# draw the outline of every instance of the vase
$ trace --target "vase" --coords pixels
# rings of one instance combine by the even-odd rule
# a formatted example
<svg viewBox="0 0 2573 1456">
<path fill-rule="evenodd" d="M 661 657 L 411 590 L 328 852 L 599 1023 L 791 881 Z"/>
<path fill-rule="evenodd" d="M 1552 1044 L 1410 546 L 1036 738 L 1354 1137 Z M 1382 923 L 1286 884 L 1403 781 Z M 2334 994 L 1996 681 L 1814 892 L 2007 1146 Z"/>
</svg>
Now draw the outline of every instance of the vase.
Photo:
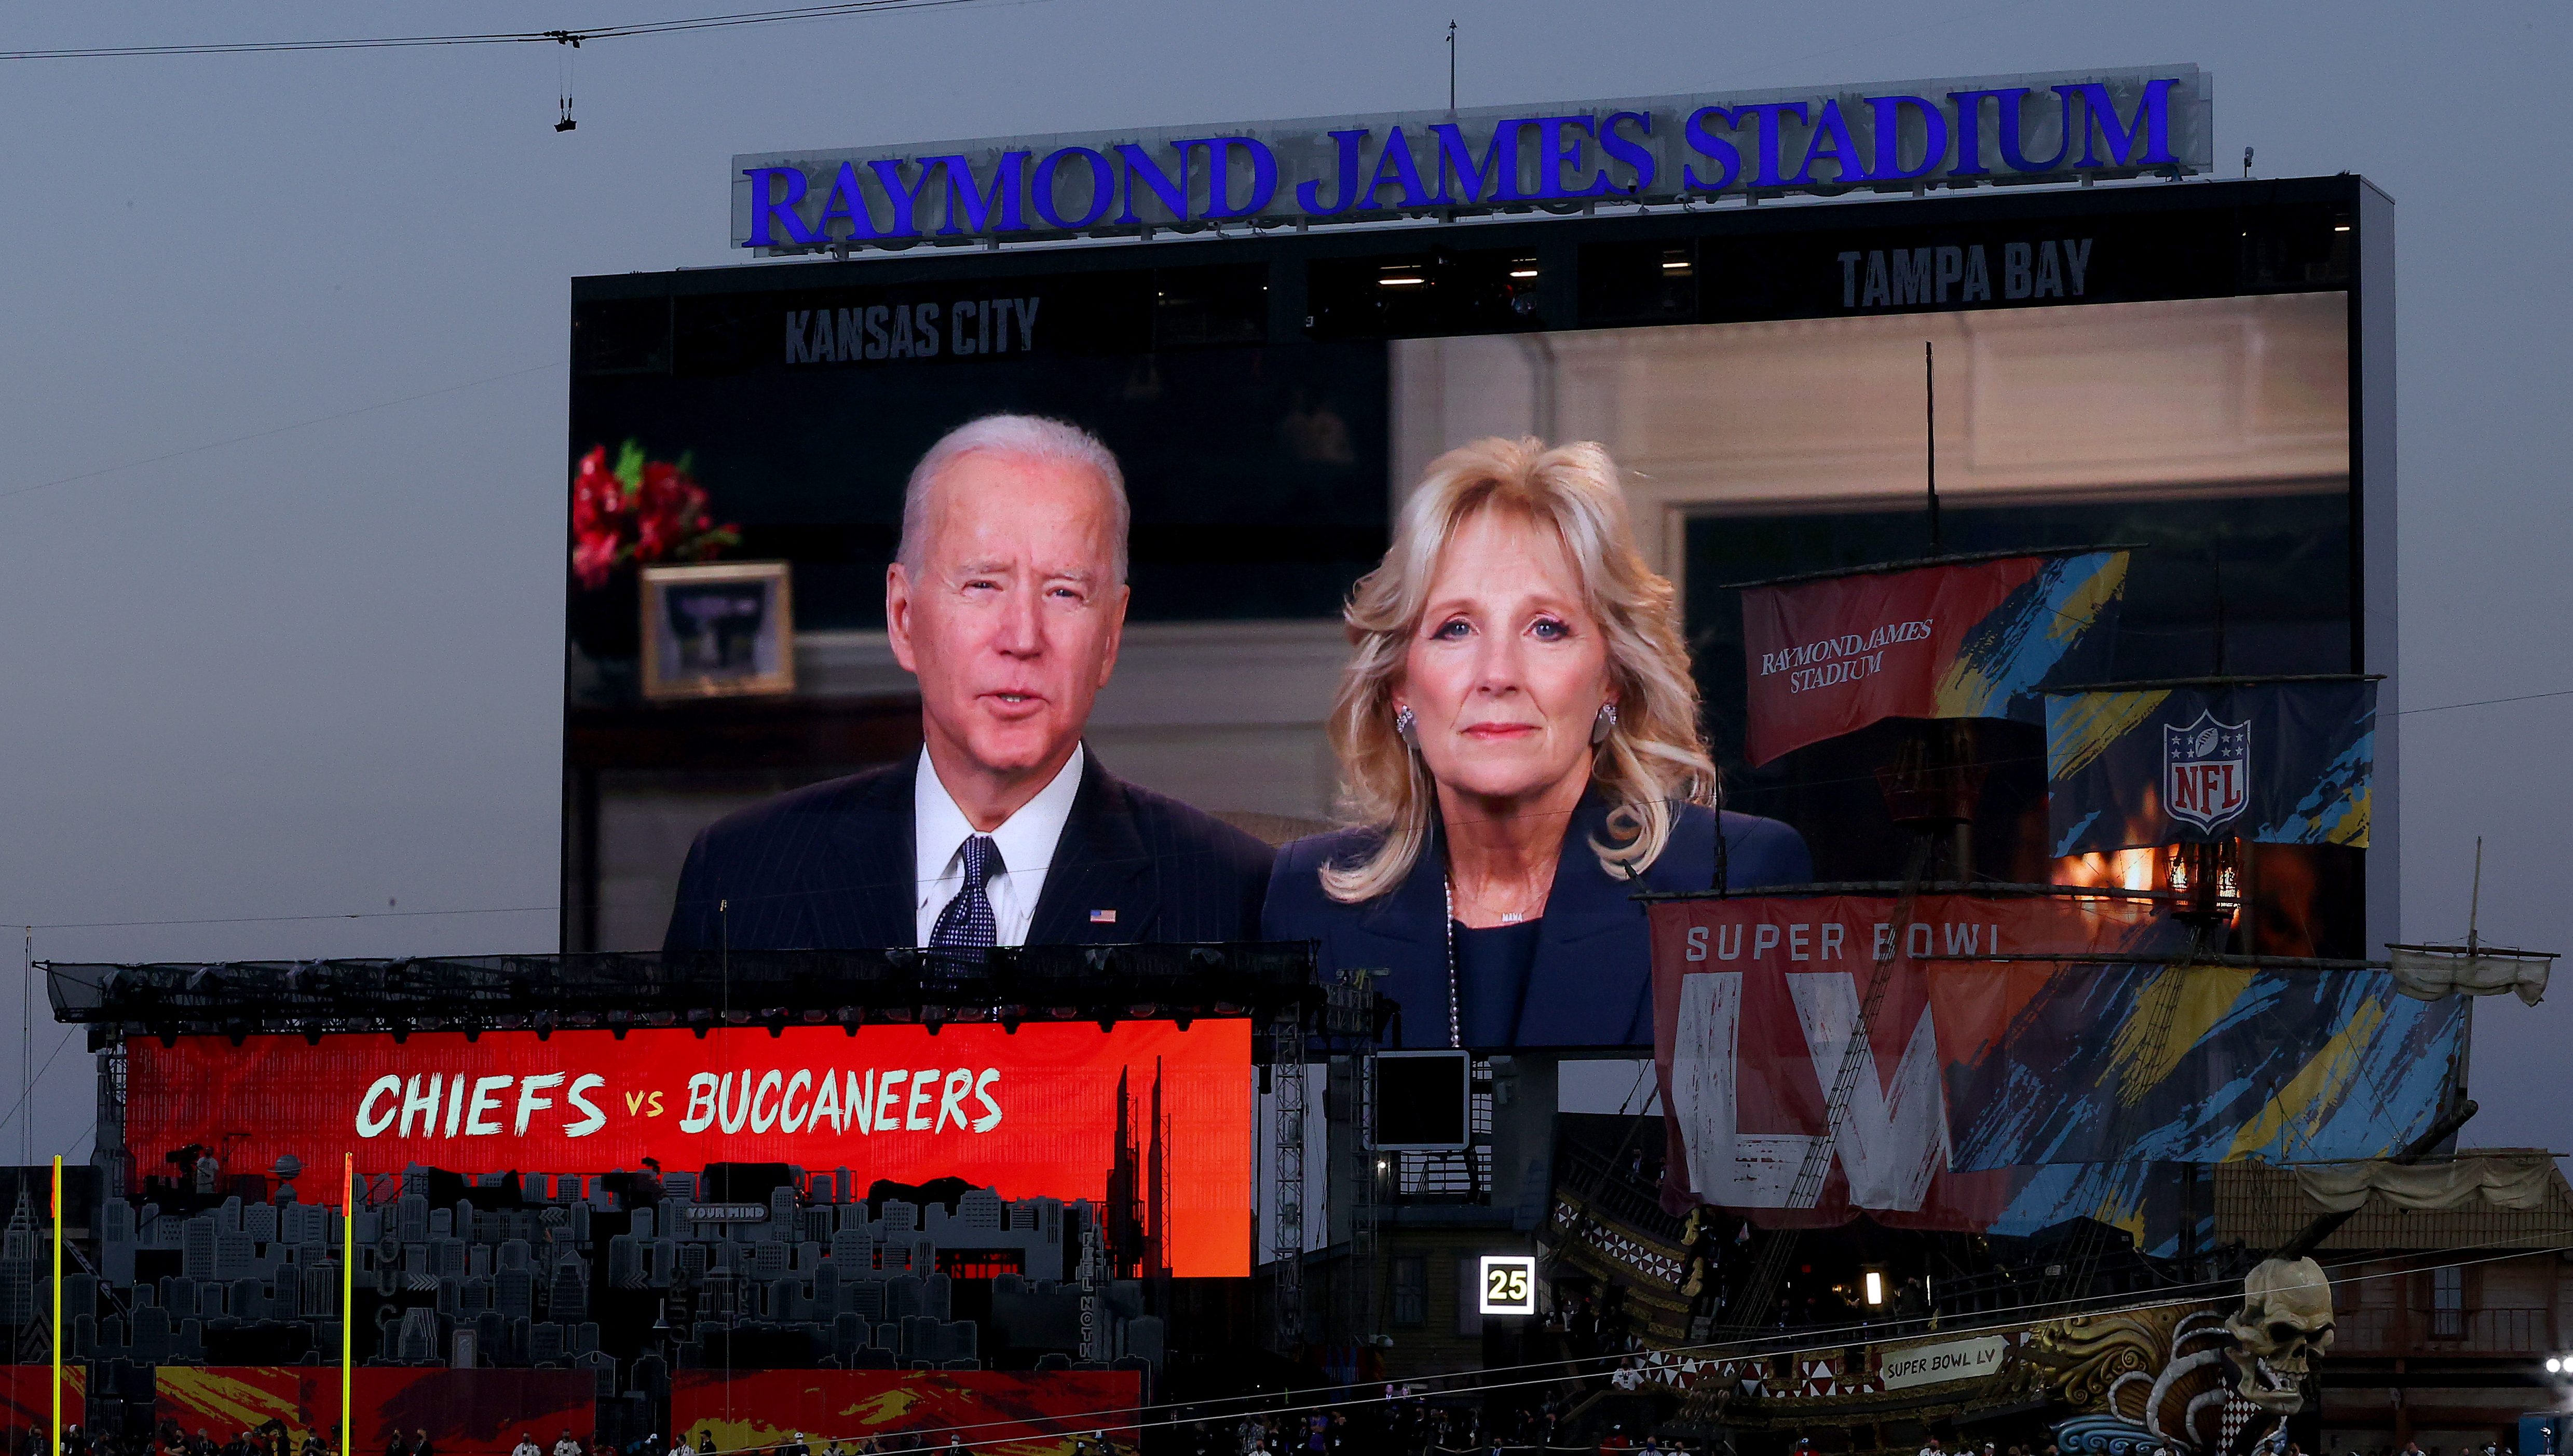
<svg viewBox="0 0 2573 1456">
<path fill-rule="evenodd" d="M 567 630 L 573 644 L 593 661 L 635 661 L 640 651 L 639 567 L 630 562 L 614 566 L 605 581 L 595 587 L 584 587 L 575 577 L 570 584 L 567 608 Z"/>
</svg>

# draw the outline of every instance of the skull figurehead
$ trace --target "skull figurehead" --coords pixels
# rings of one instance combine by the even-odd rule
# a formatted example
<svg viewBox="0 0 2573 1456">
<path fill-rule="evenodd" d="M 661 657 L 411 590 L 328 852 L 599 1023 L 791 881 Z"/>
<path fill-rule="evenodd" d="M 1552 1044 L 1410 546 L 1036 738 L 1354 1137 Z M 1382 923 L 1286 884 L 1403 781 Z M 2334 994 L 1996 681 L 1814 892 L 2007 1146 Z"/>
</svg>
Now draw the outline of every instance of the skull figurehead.
<svg viewBox="0 0 2573 1456">
<path fill-rule="evenodd" d="M 2327 1351 L 2334 1337 L 2330 1285 L 2319 1265 L 2309 1257 L 2290 1260 L 2273 1258 L 2262 1261 L 2245 1277 L 2243 1306 L 2225 1322 L 2236 1344 L 2226 1355 L 2237 1374 L 2236 1394 L 2281 1418 L 2301 1408 L 2301 1387 L 2310 1373 L 2309 1360 Z"/>
</svg>

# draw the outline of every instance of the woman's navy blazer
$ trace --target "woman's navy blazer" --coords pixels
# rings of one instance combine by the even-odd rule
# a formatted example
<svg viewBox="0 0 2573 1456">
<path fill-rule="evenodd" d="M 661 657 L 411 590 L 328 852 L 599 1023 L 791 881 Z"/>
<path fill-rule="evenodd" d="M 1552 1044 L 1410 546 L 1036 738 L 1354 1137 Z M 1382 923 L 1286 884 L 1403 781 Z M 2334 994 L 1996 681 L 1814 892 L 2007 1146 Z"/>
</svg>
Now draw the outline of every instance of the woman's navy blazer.
<svg viewBox="0 0 2573 1456">
<path fill-rule="evenodd" d="M 1588 797 L 1569 823 L 1514 1039 L 1516 1047 L 1649 1048 L 1653 1039 L 1647 922 L 1634 891 L 1702 891 L 1713 887 L 1717 813 L 1703 806 L 1681 805 L 1668 847 L 1635 882 L 1610 877 L 1588 844 L 1603 835 L 1610 806 Z M 1359 829 L 1308 837 L 1282 848 L 1270 882 L 1262 923 L 1265 940 L 1320 942 L 1319 968 L 1326 977 L 1349 967 L 1389 971 L 1377 990 L 1402 1008 L 1397 1045 L 1406 1048 L 1443 1048 L 1447 1037 L 1447 951 L 1442 853 L 1435 835 L 1402 885 L 1373 901 L 1352 905 L 1332 901 L 1323 893 L 1318 872 L 1327 863 L 1351 858 L 1377 842 L 1374 831 Z M 1745 890 L 1809 883 L 1812 877 L 1810 852 L 1797 831 L 1775 820 L 1726 811 L 1722 816 L 1730 889 Z"/>
</svg>

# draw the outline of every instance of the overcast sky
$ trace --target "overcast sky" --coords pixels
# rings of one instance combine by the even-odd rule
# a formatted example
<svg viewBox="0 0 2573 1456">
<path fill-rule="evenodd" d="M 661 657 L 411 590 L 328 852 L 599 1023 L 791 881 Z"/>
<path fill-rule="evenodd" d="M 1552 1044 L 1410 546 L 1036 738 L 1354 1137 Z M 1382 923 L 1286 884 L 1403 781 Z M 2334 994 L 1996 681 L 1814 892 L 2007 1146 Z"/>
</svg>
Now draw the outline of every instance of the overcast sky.
<svg viewBox="0 0 2573 1456">
<path fill-rule="evenodd" d="M 2463 933 L 2473 837 L 2486 838 L 2482 932 L 2507 944 L 2573 946 L 2573 899 L 2563 873 L 2573 695 L 2428 712 L 2442 705 L 2573 689 L 2573 524 L 2563 446 L 2573 327 L 2567 189 L 2551 173 L 2573 9 L 2547 5 L 1786 5 L 1005 0 L 877 16 L 597 42 L 577 54 L 575 133 L 554 133 L 557 46 L 0 63 L 0 926 L 31 926 L 36 958 L 150 960 L 551 950 L 555 936 L 567 279 L 577 275 L 726 265 L 727 160 L 738 152 L 1442 106 L 1447 19 L 1460 19 L 1463 105 L 2176 62 L 2212 69 L 2219 160 L 2255 146 L 2258 176 L 2364 173 L 2398 200 L 2404 926 L 2413 939 Z M 13 4 L 0 8 L 0 48 L 542 29 L 753 8 L 746 3 Z M 2538 1010 L 2487 1002 L 2476 1019 L 2473 1142 L 2573 1146 L 2561 1052 L 2573 1022 L 2572 984 Z M 92 1060 L 40 1011 L 30 1037 L 38 1093 L 0 1128 L 0 1160 L 89 1151 Z M 0 1107 L 18 1101 L 19 1041 L 0 1026 Z"/>
</svg>

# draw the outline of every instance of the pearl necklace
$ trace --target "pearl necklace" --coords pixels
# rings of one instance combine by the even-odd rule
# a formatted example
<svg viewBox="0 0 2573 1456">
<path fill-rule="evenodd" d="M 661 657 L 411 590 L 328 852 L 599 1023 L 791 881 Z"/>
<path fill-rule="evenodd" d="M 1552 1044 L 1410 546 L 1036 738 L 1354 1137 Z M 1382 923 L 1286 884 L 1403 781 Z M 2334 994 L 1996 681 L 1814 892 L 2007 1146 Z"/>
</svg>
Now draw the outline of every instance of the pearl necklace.
<svg viewBox="0 0 2573 1456">
<path fill-rule="evenodd" d="M 1461 1049 L 1458 980 L 1454 938 L 1455 921 L 1452 878 L 1442 870 L 1442 891 L 1445 903 L 1445 915 L 1442 925 L 1445 944 L 1445 959 L 1447 990 L 1447 1018 L 1450 1049 Z"/>
</svg>

